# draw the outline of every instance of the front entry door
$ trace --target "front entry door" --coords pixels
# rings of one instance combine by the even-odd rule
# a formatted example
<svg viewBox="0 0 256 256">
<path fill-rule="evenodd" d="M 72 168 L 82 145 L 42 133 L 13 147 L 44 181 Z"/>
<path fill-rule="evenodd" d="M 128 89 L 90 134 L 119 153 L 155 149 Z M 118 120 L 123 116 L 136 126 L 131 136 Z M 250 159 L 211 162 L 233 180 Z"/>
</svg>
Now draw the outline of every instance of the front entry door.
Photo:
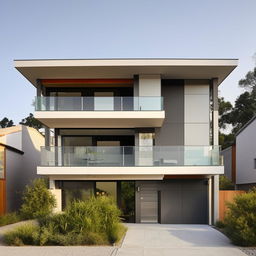
<svg viewBox="0 0 256 256">
<path fill-rule="evenodd" d="M 140 222 L 143 223 L 158 223 L 158 191 L 154 190 L 147 190 L 142 189 L 140 193 L 140 204 L 141 210 L 140 208 L 141 218 Z"/>
</svg>

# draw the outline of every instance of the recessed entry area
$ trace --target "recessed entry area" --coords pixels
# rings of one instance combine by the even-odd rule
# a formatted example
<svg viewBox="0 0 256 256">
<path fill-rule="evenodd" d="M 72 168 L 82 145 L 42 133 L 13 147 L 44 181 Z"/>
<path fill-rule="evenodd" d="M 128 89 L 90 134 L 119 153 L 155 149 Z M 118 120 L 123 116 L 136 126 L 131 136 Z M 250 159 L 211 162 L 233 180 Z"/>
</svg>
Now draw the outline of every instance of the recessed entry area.
<svg viewBox="0 0 256 256">
<path fill-rule="evenodd" d="M 112 198 L 116 202 L 122 213 L 121 217 L 124 222 L 135 222 L 135 181 L 82 181 L 69 180 L 65 181 L 56 181 L 56 187 L 62 190 L 62 209 L 64 209 L 74 200 L 79 200 L 84 201 L 88 199 L 92 196 L 108 196 Z"/>
<path fill-rule="evenodd" d="M 196 179 L 173 179 L 158 181 L 56 181 L 56 187 L 62 190 L 62 208 L 64 209 L 74 200 L 85 200 L 92 196 L 111 196 L 122 212 L 121 218 L 126 222 L 149 223 L 178 224 L 208 224 L 209 213 L 208 212 L 209 207 L 208 192 L 208 180 L 203 178 Z"/>
</svg>

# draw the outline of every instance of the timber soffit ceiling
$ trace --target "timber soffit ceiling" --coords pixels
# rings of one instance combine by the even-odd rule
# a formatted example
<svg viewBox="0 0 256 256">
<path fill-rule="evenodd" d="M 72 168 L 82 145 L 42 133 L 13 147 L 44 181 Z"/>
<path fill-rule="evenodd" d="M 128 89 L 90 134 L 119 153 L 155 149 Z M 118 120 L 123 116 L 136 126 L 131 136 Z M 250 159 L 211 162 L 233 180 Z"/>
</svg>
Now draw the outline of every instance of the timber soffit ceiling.
<svg viewBox="0 0 256 256">
<path fill-rule="evenodd" d="M 205 79 L 218 78 L 219 84 L 235 69 L 238 64 L 238 59 L 81 59 L 55 60 L 51 60 L 15 60 L 14 63 L 17 70 L 35 86 L 36 86 L 36 79 L 80 79 L 125 78 L 131 79 L 136 74 L 161 74 L 161 77 L 165 79 Z"/>
</svg>

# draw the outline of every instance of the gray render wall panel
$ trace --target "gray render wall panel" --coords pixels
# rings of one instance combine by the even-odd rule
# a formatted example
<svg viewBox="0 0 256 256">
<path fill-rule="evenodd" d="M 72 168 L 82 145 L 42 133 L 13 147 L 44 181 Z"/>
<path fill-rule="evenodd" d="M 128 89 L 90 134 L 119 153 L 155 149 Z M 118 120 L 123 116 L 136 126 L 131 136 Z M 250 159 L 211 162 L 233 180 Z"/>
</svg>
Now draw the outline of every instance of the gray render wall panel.
<svg viewBox="0 0 256 256">
<path fill-rule="evenodd" d="M 23 156 L 18 153 L 8 150 L 6 150 L 6 194 L 7 212 L 17 211 L 19 208 L 21 204 L 21 194 L 23 187 L 24 189 L 23 184 L 19 181 L 21 180 L 23 175 L 24 175 L 24 171 L 28 171 L 23 169 L 23 163 L 22 165 Z"/>
<path fill-rule="evenodd" d="M 225 149 L 219 153 L 223 156 L 224 160 L 224 175 L 230 179 L 231 181 L 232 177 L 232 147 L 229 147 Z"/>
<path fill-rule="evenodd" d="M 162 128 L 156 128 L 155 131 L 156 136 L 155 137 L 155 145 L 161 146 L 170 145 L 184 145 L 184 80 L 162 80 L 162 95 L 164 100 L 165 119 Z"/>
</svg>

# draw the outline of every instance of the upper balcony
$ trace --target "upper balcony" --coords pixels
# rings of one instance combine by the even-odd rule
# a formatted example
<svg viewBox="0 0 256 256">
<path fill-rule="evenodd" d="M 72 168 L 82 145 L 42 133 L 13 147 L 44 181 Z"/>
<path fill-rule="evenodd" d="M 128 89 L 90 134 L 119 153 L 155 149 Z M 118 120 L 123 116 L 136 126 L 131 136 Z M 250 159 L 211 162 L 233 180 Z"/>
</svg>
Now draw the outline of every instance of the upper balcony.
<svg viewBox="0 0 256 256">
<path fill-rule="evenodd" d="M 51 128 L 126 128 L 149 127 L 161 127 L 165 117 L 165 113 L 163 107 L 163 97 L 46 97 L 42 96 L 40 97 L 36 97 L 35 104 L 35 117 L 45 125 Z"/>
</svg>

